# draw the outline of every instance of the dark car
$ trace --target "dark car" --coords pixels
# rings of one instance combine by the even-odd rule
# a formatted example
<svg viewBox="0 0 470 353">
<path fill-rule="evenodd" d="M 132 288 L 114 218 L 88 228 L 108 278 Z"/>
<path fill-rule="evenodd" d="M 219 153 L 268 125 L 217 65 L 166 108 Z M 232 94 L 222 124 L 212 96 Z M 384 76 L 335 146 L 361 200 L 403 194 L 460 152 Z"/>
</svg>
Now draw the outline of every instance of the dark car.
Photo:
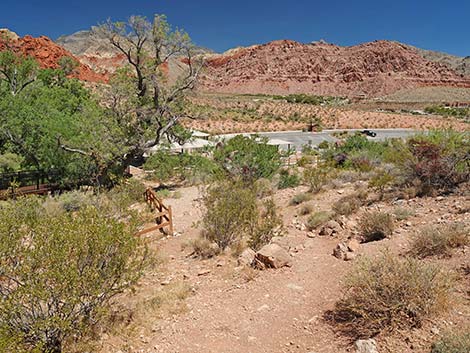
<svg viewBox="0 0 470 353">
<path fill-rule="evenodd" d="M 370 137 L 376 137 L 377 134 L 375 132 L 368 130 L 365 130 L 361 131 L 361 133 Z"/>
</svg>

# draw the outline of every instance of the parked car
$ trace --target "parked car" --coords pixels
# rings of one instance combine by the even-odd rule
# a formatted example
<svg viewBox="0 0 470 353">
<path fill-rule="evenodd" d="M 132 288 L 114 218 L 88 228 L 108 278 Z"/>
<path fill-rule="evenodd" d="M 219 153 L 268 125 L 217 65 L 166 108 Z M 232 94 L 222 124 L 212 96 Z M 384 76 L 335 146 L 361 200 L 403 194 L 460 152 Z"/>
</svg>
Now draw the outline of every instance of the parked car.
<svg viewBox="0 0 470 353">
<path fill-rule="evenodd" d="M 377 133 L 369 130 L 364 130 L 362 131 L 361 132 L 361 133 L 370 137 L 376 137 L 377 134 L 375 134 Z"/>
</svg>

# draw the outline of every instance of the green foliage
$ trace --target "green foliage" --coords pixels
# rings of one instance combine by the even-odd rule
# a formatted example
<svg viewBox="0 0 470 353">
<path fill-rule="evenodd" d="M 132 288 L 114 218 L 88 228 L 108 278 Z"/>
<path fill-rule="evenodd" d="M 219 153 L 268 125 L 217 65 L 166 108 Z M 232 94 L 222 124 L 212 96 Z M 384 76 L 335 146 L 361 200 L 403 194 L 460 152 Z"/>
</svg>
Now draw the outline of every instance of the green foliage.
<svg viewBox="0 0 470 353">
<path fill-rule="evenodd" d="M 133 234 L 134 228 L 108 217 L 100 215 L 96 209 L 89 207 L 84 208 L 74 213 L 65 213 L 49 216 L 40 205 L 38 199 L 32 198 L 4 204 L 0 208 L 0 287 L 0 342 L 9 342 L 12 351 L 60 352 L 66 341 L 78 339 L 82 335 L 98 320 L 112 298 L 134 284 L 140 276 L 145 256 Z"/>
<path fill-rule="evenodd" d="M 202 219 L 202 223 L 204 231 L 203 234 L 209 241 L 217 243 L 218 247 L 222 250 L 239 241 L 244 235 L 251 234 L 257 222 L 259 213 L 256 201 L 256 192 L 242 183 L 230 181 L 222 181 L 208 187 L 204 196 L 203 201 L 206 211 Z"/>
<path fill-rule="evenodd" d="M 468 327 L 460 331 L 456 330 L 453 332 L 446 332 L 443 337 L 433 344 L 432 347 L 431 353 L 462 353 L 470 351 L 470 327 Z"/>
<path fill-rule="evenodd" d="M 6 154 L 0 154 L 0 172 L 2 173 L 6 173 L 18 171 L 21 169 L 21 165 L 23 162 L 23 158 L 19 155 L 9 152 L 4 153 Z"/>
<path fill-rule="evenodd" d="M 274 99 L 279 100 L 285 100 L 289 103 L 298 103 L 314 105 L 320 105 L 331 104 L 339 100 L 335 97 L 319 96 L 303 94 L 291 94 L 286 96 L 273 96 Z"/>
<path fill-rule="evenodd" d="M 35 80 L 38 68 L 38 64 L 33 58 L 24 56 L 7 49 L 0 52 L 0 89 L 7 89 L 12 95 L 16 95 L 22 91 Z"/>
<path fill-rule="evenodd" d="M 249 239 L 248 245 L 254 250 L 258 250 L 265 245 L 269 243 L 274 236 L 280 235 L 280 231 L 282 227 L 283 223 L 277 211 L 277 209 L 273 199 L 269 199 L 265 201 L 264 200 L 258 221 L 258 223 L 254 229 Z"/>
<path fill-rule="evenodd" d="M 240 177 L 246 181 L 253 181 L 260 178 L 264 178 L 271 179 L 274 174 L 278 171 L 281 165 L 281 156 L 276 146 L 268 145 L 266 138 L 252 137 L 246 137 L 241 135 L 237 135 L 225 143 L 214 151 L 214 160 L 223 167 L 228 174 L 233 177 Z"/>
<path fill-rule="evenodd" d="M 346 278 L 345 295 L 336 305 L 332 316 L 340 326 L 341 330 L 355 338 L 369 338 L 381 332 L 421 326 L 424 320 L 448 308 L 452 283 L 451 277 L 437 266 L 408 258 L 397 258 L 387 252 L 374 259 L 365 258 L 359 261 L 355 267 Z"/>
<path fill-rule="evenodd" d="M 387 186 L 391 185 L 394 181 L 395 177 L 386 171 L 382 170 L 381 170 L 373 176 L 369 181 L 369 187 L 373 188 L 381 192 L 383 192 Z"/>
<path fill-rule="evenodd" d="M 310 187 L 310 191 L 316 193 L 320 191 L 322 187 L 326 184 L 329 179 L 331 178 L 332 172 L 331 168 L 325 164 L 322 164 L 315 167 L 309 167 L 304 169 L 303 176 L 304 183 L 306 183 Z"/>
<path fill-rule="evenodd" d="M 368 212 L 363 215 L 359 221 L 359 225 L 360 233 L 364 242 L 377 241 L 385 238 L 391 236 L 394 228 L 394 223 L 392 215 L 388 213 L 382 212 Z"/>
<path fill-rule="evenodd" d="M 299 186 L 300 184 L 300 178 L 297 174 L 293 173 L 288 169 L 281 169 L 279 176 L 280 176 L 278 184 L 278 188 L 281 189 L 293 188 Z"/>
<path fill-rule="evenodd" d="M 188 181 L 194 184 L 207 181 L 218 177 L 222 172 L 221 168 L 212 160 L 201 155 L 184 153 L 180 154 L 172 154 L 165 150 L 161 150 L 151 155 L 144 164 L 144 169 L 151 171 L 154 178 L 158 179 L 161 182 L 167 182 L 173 179 L 181 181 Z"/>
<path fill-rule="evenodd" d="M 425 112 L 429 114 L 439 115 L 447 117 L 451 116 L 454 117 L 463 119 L 466 118 L 470 117 L 470 108 L 464 108 L 440 106 L 430 106 L 425 108 Z"/>
</svg>

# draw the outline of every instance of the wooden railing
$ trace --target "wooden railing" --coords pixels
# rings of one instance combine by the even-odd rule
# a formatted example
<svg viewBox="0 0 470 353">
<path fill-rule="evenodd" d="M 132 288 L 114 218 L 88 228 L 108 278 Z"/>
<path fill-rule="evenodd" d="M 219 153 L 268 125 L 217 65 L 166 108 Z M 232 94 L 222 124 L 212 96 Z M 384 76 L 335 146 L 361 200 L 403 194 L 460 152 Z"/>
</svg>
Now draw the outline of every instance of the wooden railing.
<svg viewBox="0 0 470 353">
<path fill-rule="evenodd" d="M 170 235 L 173 235 L 173 231 L 172 210 L 171 206 L 164 205 L 162 199 L 158 198 L 154 191 L 150 187 L 145 191 L 144 195 L 146 203 L 148 204 L 152 212 L 157 212 L 154 214 L 156 225 L 143 230 L 136 234 L 140 236 L 156 230 L 161 230 L 161 231 Z M 169 228 L 166 231 L 165 228 Z"/>
</svg>

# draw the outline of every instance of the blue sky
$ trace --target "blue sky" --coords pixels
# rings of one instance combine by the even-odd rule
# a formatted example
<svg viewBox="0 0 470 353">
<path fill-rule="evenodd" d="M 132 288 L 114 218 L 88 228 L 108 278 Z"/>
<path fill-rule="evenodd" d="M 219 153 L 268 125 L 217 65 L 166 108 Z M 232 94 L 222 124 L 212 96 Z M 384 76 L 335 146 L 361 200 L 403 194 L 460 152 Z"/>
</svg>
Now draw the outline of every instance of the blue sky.
<svg viewBox="0 0 470 353">
<path fill-rule="evenodd" d="M 30 34 L 36 36 L 43 34 L 54 39 L 63 34 L 69 34 L 89 27 L 107 19 L 122 20 L 134 14 L 151 16 L 155 13 L 165 13 L 172 24 L 186 29 L 196 43 L 220 52 L 233 47 L 261 43 L 277 39 L 291 39 L 303 42 L 309 42 L 321 39 L 340 45 L 351 45 L 378 39 L 396 40 L 423 48 L 443 51 L 462 56 L 470 56 L 470 1 L 466 0 L 321 0 L 293 0 L 287 1 L 273 0 L 76 0 L 1 0 L 0 27 L 7 27 L 21 35 Z"/>
</svg>

